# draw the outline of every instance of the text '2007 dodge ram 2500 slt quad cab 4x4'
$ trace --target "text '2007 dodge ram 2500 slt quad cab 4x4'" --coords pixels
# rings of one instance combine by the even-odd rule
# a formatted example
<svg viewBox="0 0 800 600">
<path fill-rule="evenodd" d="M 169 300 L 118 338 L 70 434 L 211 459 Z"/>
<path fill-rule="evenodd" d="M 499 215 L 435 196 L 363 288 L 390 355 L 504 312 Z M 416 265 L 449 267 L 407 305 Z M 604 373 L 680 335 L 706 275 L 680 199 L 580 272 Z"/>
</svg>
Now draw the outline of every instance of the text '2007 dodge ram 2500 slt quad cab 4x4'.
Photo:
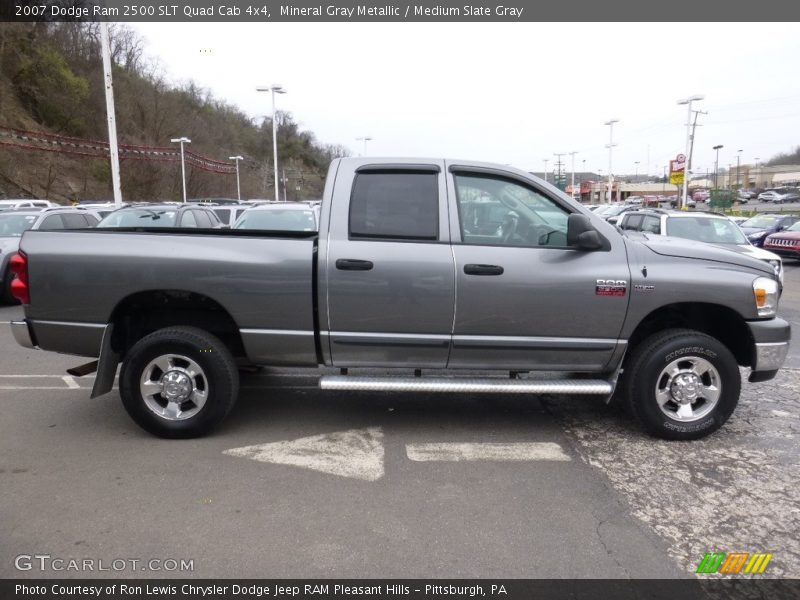
<svg viewBox="0 0 800 600">
<path fill-rule="evenodd" d="M 221 422 L 236 401 L 239 378 L 236 361 L 257 365 L 341 367 L 340 374 L 322 374 L 321 389 L 466 393 L 591 394 L 603 398 L 619 397 L 648 432 L 667 439 L 696 439 L 718 429 L 730 416 L 740 396 L 740 365 L 750 368 L 750 382 L 772 379 L 784 362 L 790 338 L 790 326 L 776 316 L 780 287 L 773 269 L 764 262 L 714 246 L 658 236 L 632 241 L 553 187 L 523 171 L 490 164 L 446 160 L 346 158 L 333 161 L 326 180 L 319 232 L 264 232 L 248 230 L 110 229 L 26 232 L 14 262 L 13 292 L 24 303 L 25 319 L 11 324 L 21 345 L 99 359 L 69 372 L 83 374 L 97 370 L 92 397 L 110 391 L 120 361 L 119 390 L 126 411 L 144 429 L 166 438 L 203 435 Z M 389 368 L 395 376 L 361 376 L 347 370 L 368 367 Z M 475 369 L 498 375 L 475 378 Z"/>
</svg>

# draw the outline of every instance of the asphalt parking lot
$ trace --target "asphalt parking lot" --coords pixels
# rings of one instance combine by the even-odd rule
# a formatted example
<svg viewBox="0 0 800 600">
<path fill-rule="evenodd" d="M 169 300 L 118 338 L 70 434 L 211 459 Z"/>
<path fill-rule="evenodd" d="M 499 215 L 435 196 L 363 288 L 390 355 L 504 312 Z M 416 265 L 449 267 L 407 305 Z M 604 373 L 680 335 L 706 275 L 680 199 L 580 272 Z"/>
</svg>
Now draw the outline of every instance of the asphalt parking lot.
<svg viewBox="0 0 800 600">
<path fill-rule="evenodd" d="M 92 379 L 65 377 L 64 370 L 82 359 L 25 350 L 14 343 L 6 326 L 0 324 L 0 490 L 0 577 L 182 576 L 185 572 L 163 569 L 168 560 L 192 561 L 192 577 L 691 577 L 706 551 L 774 552 L 767 575 L 800 578 L 800 449 L 800 345 L 795 341 L 785 368 L 772 383 L 744 384 L 741 402 L 729 423 L 714 436 L 700 442 L 668 443 L 645 437 L 619 409 L 585 398 L 414 395 L 322 392 L 316 388 L 315 371 L 269 371 L 243 376 L 241 401 L 218 433 L 200 440 L 166 441 L 146 435 L 127 418 L 116 391 L 95 400 L 87 398 Z M 64 559 L 93 560 L 94 571 L 24 570 L 15 567 L 16 556 L 38 554 Z M 788 261 L 781 314 L 800 328 L 800 262 Z M 125 569 L 97 572 L 98 560 L 108 564 L 125 560 Z M 21 316 L 20 307 L 2 307 L 0 322 Z"/>
</svg>

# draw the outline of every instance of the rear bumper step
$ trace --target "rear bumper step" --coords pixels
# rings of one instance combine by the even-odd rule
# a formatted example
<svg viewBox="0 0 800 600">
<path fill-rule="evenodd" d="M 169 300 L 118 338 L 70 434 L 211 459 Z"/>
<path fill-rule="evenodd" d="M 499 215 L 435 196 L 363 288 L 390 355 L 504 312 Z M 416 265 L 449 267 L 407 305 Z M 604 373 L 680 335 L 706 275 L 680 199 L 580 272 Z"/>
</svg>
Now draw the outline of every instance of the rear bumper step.
<svg viewBox="0 0 800 600">
<path fill-rule="evenodd" d="M 333 375 L 328 375 L 320 377 L 319 388 L 326 390 L 412 392 L 479 393 L 520 393 L 529 394 L 610 395 L 613 391 L 613 384 L 603 379 L 562 379 L 540 380 L 485 378 L 462 378 L 376 377 L 364 377 Z"/>
</svg>

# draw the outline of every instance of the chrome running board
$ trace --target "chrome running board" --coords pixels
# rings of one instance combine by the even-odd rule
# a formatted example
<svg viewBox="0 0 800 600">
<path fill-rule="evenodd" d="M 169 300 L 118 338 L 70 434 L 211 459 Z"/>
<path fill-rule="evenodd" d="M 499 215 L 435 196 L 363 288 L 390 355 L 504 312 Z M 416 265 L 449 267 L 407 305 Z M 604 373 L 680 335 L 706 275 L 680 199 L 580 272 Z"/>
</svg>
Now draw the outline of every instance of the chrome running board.
<svg viewBox="0 0 800 600">
<path fill-rule="evenodd" d="M 574 395 L 610 395 L 613 391 L 613 383 L 602 379 L 540 379 L 459 378 L 389 377 L 367 377 L 336 375 L 326 375 L 319 378 L 319 388 L 325 390 L 412 392 L 475 393 L 557 394 Z"/>
</svg>

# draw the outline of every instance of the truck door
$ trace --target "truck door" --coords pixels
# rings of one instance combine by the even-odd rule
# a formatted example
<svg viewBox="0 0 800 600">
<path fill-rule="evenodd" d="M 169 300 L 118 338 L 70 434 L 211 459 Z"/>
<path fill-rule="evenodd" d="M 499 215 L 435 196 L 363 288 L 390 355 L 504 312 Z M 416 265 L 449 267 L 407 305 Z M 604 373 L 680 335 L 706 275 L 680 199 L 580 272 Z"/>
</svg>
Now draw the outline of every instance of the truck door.
<svg viewBox="0 0 800 600">
<path fill-rule="evenodd" d="M 339 165 L 331 200 L 327 248 L 321 248 L 320 264 L 325 268 L 327 309 L 327 322 L 320 326 L 323 353 L 327 342 L 331 365 L 339 366 L 399 366 L 441 368 L 446 366 L 452 329 L 455 294 L 454 260 L 449 243 L 446 188 L 443 161 L 394 163 L 344 160 Z"/>
<path fill-rule="evenodd" d="M 448 366 L 456 368 L 548 369 L 555 370 L 602 370 L 619 346 L 618 337 L 627 308 L 630 278 L 626 252 L 621 238 L 614 236 L 605 250 L 587 251 L 568 247 L 566 238 L 567 218 L 572 209 L 568 203 L 519 174 L 480 167 L 462 167 L 448 163 L 448 179 L 457 293 L 452 347 Z"/>
</svg>

